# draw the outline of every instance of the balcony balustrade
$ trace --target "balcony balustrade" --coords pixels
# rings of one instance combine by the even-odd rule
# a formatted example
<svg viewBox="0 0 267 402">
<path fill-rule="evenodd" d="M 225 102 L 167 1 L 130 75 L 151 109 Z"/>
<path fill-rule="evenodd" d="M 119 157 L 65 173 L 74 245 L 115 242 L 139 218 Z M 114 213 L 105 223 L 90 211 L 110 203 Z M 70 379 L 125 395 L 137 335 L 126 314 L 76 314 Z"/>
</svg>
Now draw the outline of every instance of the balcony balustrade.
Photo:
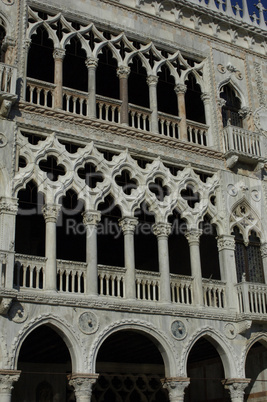
<svg viewBox="0 0 267 402">
<path fill-rule="evenodd" d="M 238 295 L 239 307 L 240 313 L 251 314 L 262 315 L 266 315 L 267 309 L 267 284 L 254 283 L 242 282 L 236 285 Z"/>
<path fill-rule="evenodd" d="M 174 303 L 189 305 L 193 305 L 193 293 L 192 286 L 193 278 L 184 276 L 171 274 L 170 278 L 171 294 L 171 301 Z"/>
<path fill-rule="evenodd" d="M 221 308 L 225 308 L 225 301 L 226 283 L 219 281 L 214 280 L 202 279 L 203 284 L 204 306 L 206 307 Z"/>
</svg>

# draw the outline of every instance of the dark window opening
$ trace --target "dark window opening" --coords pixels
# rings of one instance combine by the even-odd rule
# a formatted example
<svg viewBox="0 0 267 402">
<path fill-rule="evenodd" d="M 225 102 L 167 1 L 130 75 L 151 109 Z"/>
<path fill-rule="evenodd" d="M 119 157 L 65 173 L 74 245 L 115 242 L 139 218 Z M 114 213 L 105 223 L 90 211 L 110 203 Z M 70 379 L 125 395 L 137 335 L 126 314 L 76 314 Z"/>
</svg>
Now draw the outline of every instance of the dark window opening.
<svg viewBox="0 0 267 402">
<path fill-rule="evenodd" d="M 99 58 L 98 65 L 96 71 L 96 94 L 100 95 L 115 99 L 120 99 L 119 86 L 119 79 L 117 75 L 117 60 L 114 59 L 111 51 L 106 45 L 102 50 L 102 54 L 99 54 Z"/>
<path fill-rule="evenodd" d="M 195 192 L 194 187 L 192 184 L 188 184 L 185 189 L 181 191 L 181 195 L 187 202 L 189 207 L 193 209 L 194 209 L 196 202 L 197 204 L 200 200 L 200 196 L 198 192 Z"/>
<path fill-rule="evenodd" d="M 3 44 L 5 36 L 6 36 L 6 32 L 4 28 L 5 27 L 0 26 L 0 60 L 1 62 L 5 62 L 5 49 L 3 48 Z"/>
<path fill-rule="evenodd" d="M 224 127 L 228 125 L 229 124 L 233 126 L 243 127 L 243 122 L 241 117 L 239 114 L 241 106 L 241 103 L 234 90 L 230 84 L 223 86 L 220 96 L 220 97 L 226 101 L 225 105 L 222 108 L 222 115 L 223 125 Z"/>
<path fill-rule="evenodd" d="M 78 175 L 81 179 L 85 180 L 85 182 L 90 188 L 94 188 L 96 187 L 98 182 L 103 182 L 104 178 L 103 174 L 101 172 L 97 171 L 97 169 L 95 165 L 91 163 L 86 163 L 84 167 L 85 168 L 82 168 L 78 169 Z"/>
<path fill-rule="evenodd" d="M 217 280 L 221 280 L 219 258 L 217 243 L 217 232 L 215 226 L 210 223 L 210 217 L 206 215 L 203 221 L 200 226 L 202 230 L 202 234 L 200 238 L 200 251 L 201 263 L 202 277 L 205 278 Z"/>
<path fill-rule="evenodd" d="M 80 40 L 76 36 L 70 40 L 70 43 L 66 45 L 66 53 L 63 62 L 63 86 L 66 87 L 83 91 L 88 93 L 88 70 L 85 64 L 86 58 L 86 52 L 82 49 Z"/>
<path fill-rule="evenodd" d="M 43 171 L 47 173 L 47 177 L 52 181 L 57 181 L 59 176 L 64 176 L 66 172 L 65 167 L 59 164 L 58 163 L 57 158 L 53 156 L 47 156 L 47 159 L 44 159 L 39 162 L 39 168 Z"/>
<path fill-rule="evenodd" d="M 186 234 L 187 226 L 185 221 L 181 219 L 179 212 L 175 209 L 173 213 L 169 218 L 169 221 L 172 225 L 172 229 L 171 233 L 169 237 L 169 256 L 170 272 L 171 274 L 186 275 L 190 276 L 191 274 L 190 255 L 190 251 L 188 242 L 185 235 Z"/>
<path fill-rule="evenodd" d="M 158 111 L 172 115 L 178 116 L 178 109 L 177 96 L 174 90 L 175 82 L 173 77 L 171 76 L 169 68 L 165 65 L 162 65 L 161 70 L 158 74 L 159 78 L 157 86 L 157 93 Z"/>
<path fill-rule="evenodd" d="M 123 191 L 126 195 L 130 195 L 132 192 L 133 189 L 134 191 L 137 187 L 138 181 L 131 177 L 130 173 L 126 170 L 122 170 L 121 174 L 116 176 L 115 179 L 117 185 L 121 187 Z"/>
<path fill-rule="evenodd" d="M 147 82 L 146 83 L 147 78 L 147 74 L 145 69 L 142 65 L 140 58 L 136 56 L 134 57 L 130 66 L 131 70 L 130 74 L 128 78 L 128 95 L 129 103 L 136 105 L 145 107 L 149 109 L 149 88 Z"/>
<path fill-rule="evenodd" d="M 186 116 L 187 119 L 193 121 L 205 124 L 206 123 L 205 116 L 205 111 L 203 102 L 201 99 L 201 89 L 199 85 L 198 83 L 197 85 L 196 79 L 193 74 L 189 74 L 188 76 L 188 80 L 185 82 L 187 86 L 187 90 L 185 94 Z"/>
</svg>

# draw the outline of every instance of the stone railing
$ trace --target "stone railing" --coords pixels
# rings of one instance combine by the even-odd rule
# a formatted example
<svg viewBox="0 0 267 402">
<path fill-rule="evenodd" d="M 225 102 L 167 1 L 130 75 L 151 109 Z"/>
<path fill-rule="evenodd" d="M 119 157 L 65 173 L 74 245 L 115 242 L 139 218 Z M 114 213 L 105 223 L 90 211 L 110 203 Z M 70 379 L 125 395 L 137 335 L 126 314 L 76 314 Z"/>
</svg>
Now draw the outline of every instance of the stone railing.
<svg viewBox="0 0 267 402">
<path fill-rule="evenodd" d="M 172 116 L 168 114 L 160 112 L 158 112 L 159 133 L 168 137 L 179 139 L 179 128 L 180 120 L 182 120 L 178 117 Z"/>
<path fill-rule="evenodd" d="M 254 283 L 242 282 L 236 285 L 237 289 L 240 313 L 245 313 L 261 315 L 266 315 L 267 311 L 267 284 Z"/>
<path fill-rule="evenodd" d="M 71 113 L 83 116 L 87 116 L 88 112 L 88 94 L 85 92 L 75 90 L 68 88 L 64 88 L 63 86 L 63 110 L 64 110 Z"/>
<path fill-rule="evenodd" d="M 46 258 L 42 257 L 27 255 L 16 254 L 15 257 L 14 271 L 13 280 L 13 284 L 15 288 L 20 289 L 26 288 L 29 289 L 45 289 L 45 272 Z"/>
<path fill-rule="evenodd" d="M 35 104 L 39 106 L 43 106 L 53 108 L 54 104 L 54 94 L 55 86 L 54 84 L 45 82 L 31 78 L 27 78 L 26 95 L 26 101 L 30 103 Z"/>
<path fill-rule="evenodd" d="M 0 94 L 2 93 L 6 93 L 15 95 L 16 91 L 16 87 L 17 71 L 16 67 L 11 66 L 3 63 L 0 63 Z"/>
<path fill-rule="evenodd" d="M 160 274 L 157 272 L 144 271 L 140 270 L 136 270 L 136 296 L 137 300 L 155 301 L 159 301 L 160 299 Z"/>
<path fill-rule="evenodd" d="M 225 296 L 226 288 L 226 283 L 219 281 L 206 279 L 202 279 L 203 292 L 204 300 L 204 306 L 206 307 L 221 308 L 225 308 L 226 306 L 226 294 Z"/>
<path fill-rule="evenodd" d="M 63 260 L 57 260 L 57 290 L 61 292 L 74 293 L 85 293 L 86 289 L 85 288 L 86 263 Z"/>
<path fill-rule="evenodd" d="M 171 301 L 174 303 L 184 304 L 188 305 L 192 305 L 193 303 L 193 293 L 192 286 L 193 278 L 179 275 L 172 274 L 170 275 L 171 297 Z"/>
<path fill-rule="evenodd" d="M 204 146 L 208 146 L 208 126 L 204 124 L 195 122 L 188 120 L 186 121 L 187 125 L 187 136 L 188 142 Z"/>
<path fill-rule="evenodd" d="M 141 130 L 150 131 L 150 119 L 151 113 L 150 109 L 149 109 L 135 105 L 129 104 L 129 126 L 132 127 L 136 128 Z"/>
<path fill-rule="evenodd" d="M 96 95 L 96 117 L 101 120 L 107 121 L 115 123 L 120 123 L 120 113 L 121 103 L 123 103 L 119 100 L 113 99 L 98 95 Z"/>
<path fill-rule="evenodd" d="M 125 296 L 125 268 L 117 267 L 110 266 L 98 265 L 98 287 L 100 296 L 110 296 L 124 298 Z"/>
<path fill-rule="evenodd" d="M 262 153 L 261 135 L 260 134 L 249 131 L 242 128 L 229 125 L 229 126 L 225 127 L 223 132 L 224 144 L 224 152 L 226 153 L 230 151 L 235 151 L 239 153 L 254 157 L 259 157 L 263 156 Z"/>
</svg>

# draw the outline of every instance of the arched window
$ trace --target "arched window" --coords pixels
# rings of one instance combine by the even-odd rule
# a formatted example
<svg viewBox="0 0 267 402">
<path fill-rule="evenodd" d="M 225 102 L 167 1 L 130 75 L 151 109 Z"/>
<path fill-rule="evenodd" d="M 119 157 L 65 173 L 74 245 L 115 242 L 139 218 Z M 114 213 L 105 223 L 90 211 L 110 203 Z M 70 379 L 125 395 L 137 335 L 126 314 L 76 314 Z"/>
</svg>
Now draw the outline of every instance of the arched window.
<svg viewBox="0 0 267 402">
<path fill-rule="evenodd" d="M 223 86 L 221 90 L 220 97 L 225 100 L 225 104 L 222 108 L 222 113 L 223 127 L 227 126 L 228 122 L 230 122 L 230 125 L 234 126 L 243 127 L 243 124 L 241 116 L 240 117 L 239 112 L 241 108 L 241 104 L 240 100 L 236 95 L 235 91 L 231 85 L 227 84 L 227 85 Z"/>
<path fill-rule="evenodd" d="M 232 234 L 235 235 L 235 241 L 236 245 L 235 254 L 237 274 L 237 278 L 238 282 L 242 281 L 243 276 L 245 277 L 246 281 L 251 282 L 264 283 L 264 277 L 262 260 L 260 248 L 260 241 L 255 232 L 253 230 L 249 237 L 249 241 L 247 245 L 244 242 L 243 237 L 238 228 L 235 227 Z"/>
<path fill-rule="evenodd" d="M 188 77 L 187 81 L 185 83 L 187 86 L 187 90 L 185 94 L 186 114 L 186 118 L 192 121 L 193 121 L 205 124 L 206 123 L 204 106 L 203 102 L 201 98 L 201 89 L 195 78 L 193 74 L 189 74 Z"/>
</svg>

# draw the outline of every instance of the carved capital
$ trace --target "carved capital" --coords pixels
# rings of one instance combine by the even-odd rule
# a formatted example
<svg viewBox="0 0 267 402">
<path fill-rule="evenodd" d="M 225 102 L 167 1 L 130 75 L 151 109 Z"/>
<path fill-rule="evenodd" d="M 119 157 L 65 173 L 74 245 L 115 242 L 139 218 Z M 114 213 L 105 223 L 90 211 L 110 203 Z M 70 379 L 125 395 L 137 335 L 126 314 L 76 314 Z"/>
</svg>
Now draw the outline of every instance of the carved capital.
<svg viewBox="0 0 267 402">
<path fill-rule="evenodd" d="M 131 70 L 130 67 L 126 66 L 119 66 L 117 69 L 117 76 L 120 78 L 128 78 L 129 75 Z"/>
<path fill-rule="evenodd" d="M 42 211 L 44 218 L 46 222 L 52 222 L 56 223 L 61 207 L 60 205 L 54 204 L 47 204 L 42 207 Z"/>
<path fill-rule="evenodd" d="M 248 107 L 244 107 L 240 109 L 238 113 L 240 117 L 244 119 L 246 117 L 252 114 L 252 110 Z"/>
<path fill-rule="evenodd" d="M 177 94 L 180 93 L 186 94 L 185 93 L 187 90 L 187 86 L 184 84 L 177 84 L 176 86 L 175 84 L 174 90 Z"/>
<path fill-rule="evenodd" d="M 87 67 L 87 68 L 91 68 L 96 69 L 96 68 L 98 65 L 98 58 L 92 57 L 90 57 L 86 59 L 85 63 Z"/>
<path fill-rule="evenodd" d="M 119 226 L 121 227 L 124 234 L 130 234 L 128 233 L 134 234 L 135 229 L 138 223 L 138 219 L 136 218 L 128 217 L 124 217 L 119 220 Z"/>
<path fill-rule="evenodd" d="M 25 39 L 23 43 L 23 47 L 27 52 L 29 50 L 31 43 L 31 39 Z"/>
<path fill-rule="evenodd" d="M 11 107 L 13 103 L 13 101 L 9 99 L 3 99 L 1 104 L 0 111 L 0 115 L 3 117 L 8 117 L 9 113 L 10 113 Z"/>
<path fill-rule="evenodd" d="M 150 86 L 156 86 L 158 82 L 158 76 L 150 75 L 149 75 L 146 80 L 147 84 Z"/>
<path fill-rule="evenodd" d="M 196 230 L 191 230 L 187 231 L 186 235 L 185 235 L 188 241 L 189 245 L 198 245 L 200 241 L 200 236 L 202 235 L 202 231 L 198 229 L 194 229 Z"/>
<path fill-rule="evenodd" d="M 228 250 L 235 250 L 235 241 L 234 236 L 230 235 L 222 235 L 217 238 L 217 242 L 218 250 L 221 251 L 225 249 Z"/>
<path fill-rule="evenodd" d="M 184 401 L 184 393 L 185 389 L 190 383 L 190 378 L 184 377 L 174 377 L 172 378 L 168 378 L 161 380 L 163 387 L 167 389 L 169 393 L 169 398 L 170 402 L 180 402 Z"/>
<path fill-rule="evenodd" d="M 152 226 L 153 232 L 157 237 L 168 237 L 170 235 L 171 231 L 171 224 L 169 223 L 157 223 Z"/>
<path fill-rule="evenodd" d="M 222 382 L 225 388 L 229 391 L 231 398 L 232 401 L 239 400 L 243 400 L 245 388 L 247 387 L 251 380 L 251 379 L 234 378 L 232 379 L 223 380 Z"/>
<path fill-rule="evenodd" d="M 13 370 L 0 370 L 0 394 L 3 393 L 10 393 L 10 395 L 13 388 L 13 383 L 17 381 L 19 379 L 21 371 Z"/>
<path fill-rule="evenodd" d="M 89 210 L 87 211 L 86 211 L 82 214 L 83 218 L 83 223 L 85 226 L 90 225 L 97 226 L 101 219 L 101 213 L 98 211 Z"/>
<path fill-rule="evenodd" d="M 7 49 L 8 48 L 14 48 L 16 44 L 16 43 L 15 39 L 9 36 L 6 36 L 3 41 L 2 46 L 2 48 L 5 52 Z"/>
<path fill-rule="evenodd" d="M 99 375 L 97 374 L 88 374 L 79 373 L 75 374 L 71 374 L 69 377 L 68 375 L 69 383 L 75 390 L 75 395 L 77 400 L 80 400 L 80 398 L 88 397 L 89 399 L 87 400 L 91 400 L 92 391 L 92 387 L 93 385 L 96 381 Z"/>
<path fill-rule="evenodd" d="M 65 56 L 65 49 L 57 48 L 55 48 L 53 54 L 54 59 L 58 59 L 63 60 Z"/>
<path fill-rule="evenodd" d="M 201 95 L 201 99 L 204 103 L 208 103 L 210 100 L 210 95 L 207 93 L 202 93 Z"/>
<path fill-rule="evenodd" d="M 17 199 L 2 198 L 0 201 L 0 214 L 4 213 L 16 215 L 18 210 L 18 203 Z"/>
</svg>

